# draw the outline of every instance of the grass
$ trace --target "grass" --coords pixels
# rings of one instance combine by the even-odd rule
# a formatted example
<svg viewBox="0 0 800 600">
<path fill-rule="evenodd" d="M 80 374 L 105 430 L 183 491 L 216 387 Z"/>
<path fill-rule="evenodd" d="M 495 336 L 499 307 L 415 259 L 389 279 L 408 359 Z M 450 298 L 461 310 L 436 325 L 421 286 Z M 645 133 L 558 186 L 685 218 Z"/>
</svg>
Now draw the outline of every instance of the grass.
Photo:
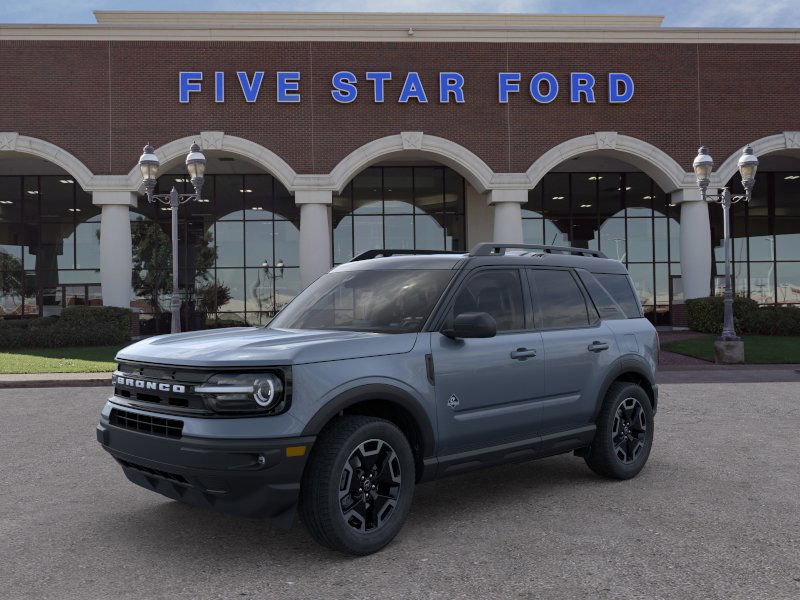
<svg viewBox="0 0 800 600">
<path fill-rule="evenodd" d="M 114 371 L 115 366 L 114 357 L 121 346 L 109 346 L 77 347 L 26 349 L 0 352 L 0 374 L 35 373 L 108 372 Z"/>
<path fill-rule="evenodd" d="M 745 350 L 745 362 L 753 364 L 779 364 L 800 363 L 800 337 L 794 336 L 742 336 Z M 663 344 L 662 349 L 668 351 L 714 362 L 714 342 L 717 336 L 713 335 L 708 335 Z"/>
</svg>

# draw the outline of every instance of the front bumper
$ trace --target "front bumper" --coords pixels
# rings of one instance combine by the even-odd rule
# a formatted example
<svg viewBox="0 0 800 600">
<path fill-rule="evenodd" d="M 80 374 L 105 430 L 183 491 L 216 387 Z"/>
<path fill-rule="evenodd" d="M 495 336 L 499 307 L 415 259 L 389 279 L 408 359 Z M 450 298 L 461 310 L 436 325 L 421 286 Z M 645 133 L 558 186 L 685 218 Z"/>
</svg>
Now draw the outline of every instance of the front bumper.
<svg viewBox="0 0 800 600">
<path fill-rule="evenodd" d="M 104 416 L 97 428 L 97 441 L 119 462 L 128 480 L 145 488 L 181 502 L 246 517 L 271 518 L 286 526 L 293 520 L 303 472 L 311 447 L 315 440 L 314 436 L 287 438 L 241 440 L 189 437 L 173 439 L 126 429 L 111 424 Z M 300 447 L 305 448 L 300 456 Z"/>
</svg>

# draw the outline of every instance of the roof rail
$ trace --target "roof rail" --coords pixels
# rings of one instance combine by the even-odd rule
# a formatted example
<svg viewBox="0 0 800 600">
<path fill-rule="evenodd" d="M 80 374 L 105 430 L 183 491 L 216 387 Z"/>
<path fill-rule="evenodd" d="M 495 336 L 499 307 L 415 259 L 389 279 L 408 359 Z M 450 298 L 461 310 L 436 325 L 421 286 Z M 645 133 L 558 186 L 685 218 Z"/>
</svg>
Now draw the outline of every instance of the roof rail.
<svg viewBox="0 0 800 600">
<path fill-rule="evenodd" d="M 426 255 L 449 254 L 458 254 L 462 255 L 467 252 L 461 251 L 431 250 L 412 249 L 370 249 L 352 258 L 349 262 L 353 262 L 372 259 L 379 257 L 387 257 L 401 255 Z"/>
<path fill-rule="evenodd" d="M 476 256 L 503 255 L 507 249 L 539 250 L 544 253 L 559 254 L 568 254 L 601 258 L 607 258 L 607 256 L 599 251 L 583 248 L 555 246 L 549 245 L 502 243 L 480 243 L 470 251 L 469 256 Z"/>
</svg>

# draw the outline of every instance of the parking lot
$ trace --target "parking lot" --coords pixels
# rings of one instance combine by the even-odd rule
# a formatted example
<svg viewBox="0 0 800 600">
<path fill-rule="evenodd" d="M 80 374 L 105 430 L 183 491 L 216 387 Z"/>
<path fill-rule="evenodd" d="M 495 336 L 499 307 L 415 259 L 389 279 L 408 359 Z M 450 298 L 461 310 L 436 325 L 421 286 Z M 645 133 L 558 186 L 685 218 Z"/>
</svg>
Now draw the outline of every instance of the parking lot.
<svg viewBox="0 0 800 600">
<path fill-rule="evenodd" d="M 350 599 L 557 598 L 800 598 L 800 395 L 797 383 L 663 384 L 654 448 L 648 466 L 636 480 L 609 483 L 594 476 L 581 460 L 568 455 L 468 474 L 419 486 L 410 519 L 394 543 L 376 555 L 358 559 L 335 554 L 315 545 L 298 522 L 288 533 L 257 521 L 241 520 L 178 504 L 134 486 L 95 441 L 94 428 L 107 388 L 0 389 L 0 598 L 276 598 Z"/>
</svg>

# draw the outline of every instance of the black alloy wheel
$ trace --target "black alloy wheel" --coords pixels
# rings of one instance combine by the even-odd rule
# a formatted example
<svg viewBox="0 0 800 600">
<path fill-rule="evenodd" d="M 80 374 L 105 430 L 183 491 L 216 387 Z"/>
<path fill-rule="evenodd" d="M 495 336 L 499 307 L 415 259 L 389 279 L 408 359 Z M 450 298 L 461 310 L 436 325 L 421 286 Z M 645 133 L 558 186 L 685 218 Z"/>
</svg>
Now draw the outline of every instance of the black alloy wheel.
<svg viewBox="0 0 800 600">
<path fill-rule="evenodd" d="M 351 527 L 361 532 L 369 532 L 385 525 L 397 504 L 402 485 L 402 472 L 399 460 L 395 451 L 389 443 L 380 439 L 370 439 L 358 445 L 350 455 L 342 470 L 339 489 L 340 506 L 343 519 Z"/>
<path fill-rule="evenodd" d="M 627 397 L 619 404 L 614 418 L 612 432 L 612 440 L 615 455 L 624 464 L 630 464 L 634 462 L 644 447 L 647 440 L 647 424 L 644 409 L 641 403 L 635 397 Z"/>
</svg>

